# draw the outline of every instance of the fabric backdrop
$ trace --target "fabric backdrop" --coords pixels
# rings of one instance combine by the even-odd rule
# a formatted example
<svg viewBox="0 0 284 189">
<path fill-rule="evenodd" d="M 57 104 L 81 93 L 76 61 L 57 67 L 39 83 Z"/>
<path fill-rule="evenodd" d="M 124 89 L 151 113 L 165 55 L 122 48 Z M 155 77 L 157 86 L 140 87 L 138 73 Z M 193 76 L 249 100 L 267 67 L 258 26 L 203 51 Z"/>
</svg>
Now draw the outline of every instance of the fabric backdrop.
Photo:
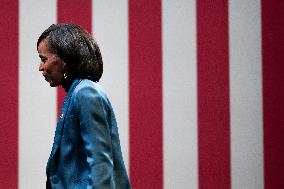
<svg viewBox="0 0 284 189">
<path fill-rule="evenodd" d="M 131 0 L 57 0 L 0 0 L 0 84 L 1 88 L 0 103 L 1 108 L 0 121 L 0 189 L 37 189 L 45 187 L 45 166 L 51 150 L 58 112 L 64 95 L 63 91 L 52 88 L 46 83 L 38 70 L 40 60 L 36 51 L 36 41 L 43 30 L 53 23 L 76 23 L 81 25 L 94 35 L 101 49 L 104 62 L 104 74 L 101 83 L 109 95 L 116 113 L 125 162 L 134 189 L 279 189 L 284 188 L 284 49 L 284 1 L 276 0 Z"/>
</svg>

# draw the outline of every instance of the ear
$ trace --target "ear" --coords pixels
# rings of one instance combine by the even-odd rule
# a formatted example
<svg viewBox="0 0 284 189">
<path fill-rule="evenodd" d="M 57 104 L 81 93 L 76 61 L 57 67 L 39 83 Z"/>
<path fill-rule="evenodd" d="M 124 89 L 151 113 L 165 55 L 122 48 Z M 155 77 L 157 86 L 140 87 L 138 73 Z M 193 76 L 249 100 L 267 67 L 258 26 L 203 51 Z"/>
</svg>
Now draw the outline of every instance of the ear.
<svg viewBox="0 0 284 189">
<path fill-rule="evenodd" d="M 62 64 L 64 72 L 65 73 L 69 73 L 69 68 L 67 64 L 67 63 L 62 60 Z"/>
<path fill-rule="evenodd" d="M 67 72 L 68 68 L 67 64 L 63 61 L 62 62 L 63 68 L 65 71 L 63 72 Z"/>
<path fill-rule="evenodd" d="M 59 58 L 58 63 L 60 64 L 63 69 L 67 69 L 67 65 L 63 60 Z"/>
<path fill-rule="evenodd" d="M 67 69 L 67 65 L 62 59 L 58 58 L 57 57 L 56 63 L 60 68 L 62 72 L 63 73 L 67 72 L 68 68 Z"/>
</svg>

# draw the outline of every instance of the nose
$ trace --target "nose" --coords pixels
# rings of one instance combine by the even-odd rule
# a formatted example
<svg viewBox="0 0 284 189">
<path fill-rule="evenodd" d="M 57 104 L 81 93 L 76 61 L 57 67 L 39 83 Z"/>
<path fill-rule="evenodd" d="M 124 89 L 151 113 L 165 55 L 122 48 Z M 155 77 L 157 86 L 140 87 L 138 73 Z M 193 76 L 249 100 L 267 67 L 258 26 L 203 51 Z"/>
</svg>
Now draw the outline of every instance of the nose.
<svg viewBox="0 0 284 189">
<path fill-rule="evenodd" d="M 39 67 L 39 71 L 44 71 L 43 66 L 43 62 L 40 62 Z"/>
</svg>

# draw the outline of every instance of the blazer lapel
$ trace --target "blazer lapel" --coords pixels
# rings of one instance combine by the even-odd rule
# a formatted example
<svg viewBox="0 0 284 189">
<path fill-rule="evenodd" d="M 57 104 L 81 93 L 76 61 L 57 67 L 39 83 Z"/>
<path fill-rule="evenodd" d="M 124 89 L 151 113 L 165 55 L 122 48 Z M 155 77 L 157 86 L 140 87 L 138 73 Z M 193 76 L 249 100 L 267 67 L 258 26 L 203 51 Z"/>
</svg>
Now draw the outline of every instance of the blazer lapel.
<svg viewBox="0 0 284 189">
<path fill-rule="evenodd" d="M 48 173 L 51 166 L 51 161 L 56 153 L 60 144 L 61 139 L 63 134 L 64 122 L 69 105 L 72 95 L 73 92 L 75 88 L 82 80 L 83 79 L 78 80 L 77 78 L 72 84 L 65 97 L 64 100 L 62 107 L 57 123 L 54 139 L 52 150 L 49 158 L 48 161 L 46 169 L 47 173 Z"/>
</svg>

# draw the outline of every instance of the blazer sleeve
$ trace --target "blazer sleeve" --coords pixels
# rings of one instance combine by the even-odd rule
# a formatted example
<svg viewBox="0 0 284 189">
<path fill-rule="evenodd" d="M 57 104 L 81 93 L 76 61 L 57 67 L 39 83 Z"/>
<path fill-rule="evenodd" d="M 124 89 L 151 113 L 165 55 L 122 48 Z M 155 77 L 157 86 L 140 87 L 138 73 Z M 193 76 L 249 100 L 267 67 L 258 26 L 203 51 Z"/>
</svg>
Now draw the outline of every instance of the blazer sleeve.
<svg viewBox="0 0 284 189">
<path fill-rule="evenodd" d="M 82 138 L 84 142 L 84 146 L 87 153 L 87 161 L 89 165 L 90 169 L 90 176 L 91 182 L 88 188 L 97 189 L 110 189 L 114 188 L 113 175 L 113 162 L 111 134 L 110 127 L 108 120 L 108 102 L 106 98 L 101 94 L 93 87 L 84 87 L 78 91 L 76 101 L 77 110 L 78 110 L 81 133 Z"/>
</svg>

